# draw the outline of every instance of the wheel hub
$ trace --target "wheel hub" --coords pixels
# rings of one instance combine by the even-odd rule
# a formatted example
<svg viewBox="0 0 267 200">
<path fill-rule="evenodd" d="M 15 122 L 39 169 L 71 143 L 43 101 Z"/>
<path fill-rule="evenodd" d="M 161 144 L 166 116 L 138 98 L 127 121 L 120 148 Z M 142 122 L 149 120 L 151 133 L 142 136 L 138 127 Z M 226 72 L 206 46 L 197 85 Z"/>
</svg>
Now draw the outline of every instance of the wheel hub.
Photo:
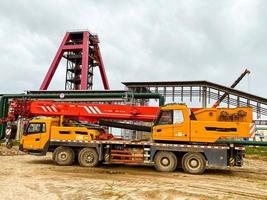
<svg viewBox="0 0 267 200">
<path fill-rule="evenodd" d="M 192 169 L 193 167 L 194 169 L 199 167 L 199 162 L 195 159 L 191 159 L 189 163 L 189 164 Z"/>
<path fill-rule="evenodd" d="M 60 160 L 61 160 L 65 161 L 67 158 L 68 157 L 66 152 L 60 152 L 59 155 Z"/>
<path fill-rule="evenodd" d="M 169 159 L 165 157 L 163 158 L 162 158 L 161 162 L 163 166 L 168 166 L 170 163 Z"/>
<path fill-rule="evenodd" d="M 88 163 L 92 163 L 94 159 L 92 154 L 90 153 L 89 153 L 85 155 L 85 161 Z"/>
</svg>

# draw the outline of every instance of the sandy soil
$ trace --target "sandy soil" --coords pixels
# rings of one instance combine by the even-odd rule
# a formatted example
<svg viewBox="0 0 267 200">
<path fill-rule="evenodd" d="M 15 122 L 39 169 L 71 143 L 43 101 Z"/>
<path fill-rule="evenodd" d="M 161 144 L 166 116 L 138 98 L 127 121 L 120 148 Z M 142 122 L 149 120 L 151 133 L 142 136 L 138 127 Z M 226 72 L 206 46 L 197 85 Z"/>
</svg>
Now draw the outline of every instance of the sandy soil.
<svg viewBox="0 0 267 200">
<path fill-rule="evenodd" d="M 153 167 L 124 166 L 118 165 L 99 166 L 98 168 L 82 168 L 77 165 L 65 167 L 54 165 L 51 159 L 51 155 L 44 157 L 17 154 L 16 150 L 6 151 L 4 147 L 0 147 L 0 161 L 1 165 L 0 174 L 0 199 L 49 199 L 53 200 L 62 199 L 72 200 L 105 199 L 187 199 L 267 199 L 267 160 L 251 158 L 246 160 L 245 164 L 242 168 L 208 169 L 204 175 L 192 175 L 186 174 L 179 170 L 173 173 L 164 173 L 156 172 Z"/>
</svg>

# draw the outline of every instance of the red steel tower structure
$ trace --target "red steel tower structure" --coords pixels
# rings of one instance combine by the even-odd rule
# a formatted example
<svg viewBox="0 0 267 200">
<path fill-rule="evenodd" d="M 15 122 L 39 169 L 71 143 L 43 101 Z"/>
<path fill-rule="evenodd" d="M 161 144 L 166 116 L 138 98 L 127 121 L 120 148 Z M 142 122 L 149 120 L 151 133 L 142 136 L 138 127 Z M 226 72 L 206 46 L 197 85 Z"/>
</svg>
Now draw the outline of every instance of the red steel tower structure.
<svg viewBox="0 0 267 200">
<path fill-rule="evenodd" d="M 88 31 L 78 31 L 76 32 L 67 32 L 64 37 L 62 42 L 44 79 L 40 87 L 40 90 L 47 90 L 50 83 L 53 77 L 60 62 L 62 57 L 67 60 L 66 74 L 65 87 L 66 90 L 91 90 L 93 85 L 93 67 L 99 67 L 100 72 L 104 89 L 109 91 L 109 85 L 106 74 L 101 54 L 99 47 L 99 40 L 97 35 L 92 34 Z"/>
</svg>

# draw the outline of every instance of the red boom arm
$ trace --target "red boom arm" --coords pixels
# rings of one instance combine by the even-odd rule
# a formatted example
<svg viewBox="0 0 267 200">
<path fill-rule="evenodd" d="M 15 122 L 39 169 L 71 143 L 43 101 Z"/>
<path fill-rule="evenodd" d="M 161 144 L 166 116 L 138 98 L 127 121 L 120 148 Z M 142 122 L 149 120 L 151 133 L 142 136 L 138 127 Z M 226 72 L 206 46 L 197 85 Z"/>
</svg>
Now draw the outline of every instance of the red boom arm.
<svg viewBox="0 0 267 200">
<path fill-rule="evenodd" d="M 11 114 L 18 116 L 26 117 L 43 116 L 66 116 L 78 118 L 78 119 L 90 122 L 96 122 L 100 119 L 128 120 L 145 121 L 154 121 L 160 109 L 159 107 L 143 106 L 120 105 L 112 104 L 102 104 L 80 103 L 61 102 L 51 101 L 16 101 L 12 109 L 16 112 Z"/>
</svg>

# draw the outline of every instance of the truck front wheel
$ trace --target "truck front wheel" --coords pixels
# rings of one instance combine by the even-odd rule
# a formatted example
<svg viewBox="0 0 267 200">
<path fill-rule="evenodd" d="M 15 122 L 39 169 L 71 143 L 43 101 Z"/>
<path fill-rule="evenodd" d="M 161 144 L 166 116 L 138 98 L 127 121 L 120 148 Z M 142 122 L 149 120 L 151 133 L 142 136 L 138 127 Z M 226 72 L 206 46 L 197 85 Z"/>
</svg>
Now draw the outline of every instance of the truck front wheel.
<svg viewBox="0 0 267 200">
<path fill-rule="evenodd" d="M 182 159 L 182 167 L 185 172 L 192 174 L 201 174 L 205 171 L 206 167 L 206 161 L 204 156 L 200 153 L 193 153 L 189 152 L 184 155 Z"/>
<path fill-rule="evenodd" d="M 56 163 L 56 164 L 64 166 L 71 165 L 73 164 L 75 156 L 73 149 L 72 149 L 68 147 L 65 147 L 61 146 L 59 147 L 58 147 L 54 150 L 53 155 L 53 159 Z"/>
<path fill-rule="evenodd" d="M 79 153 L 78 157 L 78 161 L 80 165 L 80 166 L 87 167 L 93 167 L 97 166 L 99 161 L 98 160 L 98 155 L 97 151 L 93 148 L 83 148 Z"/>
<path fill-rule="evenodd" d="M 159 171 L 164 172 L 172 172 L 176 169 L 177 165 L 177 158 L 173 152 L 164 151 L 160 151 L 156 153 L 154 160 L 155 164 L 155 168 Z"/>
</svg>

